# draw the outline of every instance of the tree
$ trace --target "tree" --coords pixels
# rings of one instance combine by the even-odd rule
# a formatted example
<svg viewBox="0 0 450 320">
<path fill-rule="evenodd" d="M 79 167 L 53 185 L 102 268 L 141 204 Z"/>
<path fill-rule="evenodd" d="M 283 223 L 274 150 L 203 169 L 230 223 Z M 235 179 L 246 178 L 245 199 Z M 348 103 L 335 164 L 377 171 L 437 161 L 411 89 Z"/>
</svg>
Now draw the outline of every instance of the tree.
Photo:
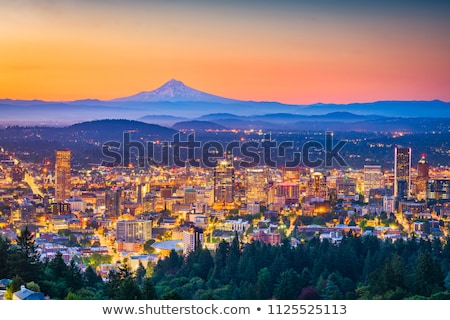
<svg viewBox="0 0 450 320">
<path fill-rule="evenodd" d="M 31 282 L 26 283 L 26 288 L 35 292 L 40 292 L 40 286 L 36 283 L 33 281 Z"/>
<path fill-rule="evenodd" d="M 65 278 L 68 272 L 68 270 L 67 266 L 62 257 L 62 256 L 61 252 L 57 252 L 55 256 L 48 264 L 48 269 L 50 269 L 48 273 L 51 278 L 50 280 L 54 281 L 58 281 L 60 279 Z"/>
<path fill-rule="evenodd" d="M 0 235 L 0 278 L 5 278 L 10 276 L 9 271 L 8 265 L 10 249 L 11 247 L 9 239 L 6 238 Z"/>
<path fill-rule="evenodd" d="M 67 269 L 66 280 L 68 287 L 73 291 L 80 290 L 83 286 L 83 278 L 82 273 L 80 269 L 73 259 L 72 259 Z"/>
<path fill-rule="evenodd" d="M 258 276 L 255 288 L 257 299 L 264 300 L 264 299 L 268 299 L 272 297 L 272 293 L 273 287 L 271 284 L 270 273 L 269 269 L 266 267 L 264 268 L 263 268 L 258 272 Z"/>
<path fill-rule="evenodd" d="M 17 238 L 17 245 L 13 246 L 10 251 L 9 262 L 8 266 L 11 273 L 19 275 L 25 281 L 32 281 L 38 279 L 40 274 L 41 266 L 39 259 L 39 255 L 37 251 L 37 245 L 35 244 L 34 235 L 32 235 L 27 226 L 21 231 L 21 233 Z"/>
<path fill-rule="evenodd" d="M 132 278 L 133 274 L 130 267 L 127 263 L 126 261 L 123 261 L 121 265 L 119 266 L 119 270 L 118 274 L 120 279 L 123 280 L 128 278 Z"/>
<path fill-rule="evenodd" d="M 450 292 L 450 271 L 449 271 L 444 281 L 445 288 Z"/>
<path fill-rule="evenodd" d="M 325 220 L 323 216 L 315 216 L 312 221 L 312 224 L 315 225 L 325 225 Z"/>
<path fill-rule="evenodd" d="M 225 274 L 227 278 L 232 280 L 236 283 L 237 283 L 238 277 L 236 270 L 238 270 L 238 266 L 241 255 L 239 241 L 237 233 L 236 233 L 230 246 L 230 247 L 226 260 Z"/>
<path fill-rule="evenodd" d="M 429 296 L 434 293 L 436 293 L 443 290 L 443 280 L 444 278 L 440 267 L 438 262 L 427 252 L 420 254 L 417 260 L 415 271 L 414 288 L 416 294 L 425 296 Z"/>
<path fill-rule="evenodd" d="M 148 278 L 144 278 L 143 286 L 142 291 L 143 294 L 142 295 L 143 299 L 148 300 L 154 300 L 158 299 L 157 293 L 152 281 L 152 279 Z"/>
<path fill-rule="evenodd" d="M 281 273 L 275 288 L 274 295 L 277 299 L 282 300 L 290 300 L 299 298 L 301 288 L 300 287 L 301 280 L 299 275 L 293 268 Z"/>
<path fill-rule="evenodd" d="M 310 286 L 303 288 L 299 297 L 300 300 L 320 300 L 321 298 L 316 288 L 311 286 Z"/>
<path fill-rule="evenodd" d="M 154 253 L 154 249 L 155 250 L 152 246 L 155 242 L 155 240 L 153 239 L 149 239 L 151 240 L 147 240 L 144 244 L 143 248 L 144 252 L 149 253 L 149 254 Z"/>
<path fill-rule="evenodd" d="M 101 276 L 98 275 L 91 266 L 88 266 L 85 271 L 83 275 L 83 281 L 86 287 L 91 288 L 95 288 L 97 284 L 98 284 L 102 283 L 102 279 Z"/>
<path fill-rule="evenodd" d="M 138 300 L 142 299 L 142 293 L 134 278 L 128 277 L 126 278 L 125 278 L 120 281 L 120 285 L 116 296 L 115 299 L 120 300 Z"/>
<path fill-rule="evenodd" d="M 25 285 L 25 283 L 23 279 L 19 276 L 15 276 L 12 280 L 7 287 L 7 289 L 5 295 L 5 299 L 10 300 L 12 299 L 14 293 L 20 290 L 22 285 Z"/>
<path fill-rule="evenodd" d="M 146 274 L 146 270 L 140 260 L 139 263 L 138 267 L 136 271 L 136 281 L 139 286 L 143 284 L 144 278 Z"/>
</svg>

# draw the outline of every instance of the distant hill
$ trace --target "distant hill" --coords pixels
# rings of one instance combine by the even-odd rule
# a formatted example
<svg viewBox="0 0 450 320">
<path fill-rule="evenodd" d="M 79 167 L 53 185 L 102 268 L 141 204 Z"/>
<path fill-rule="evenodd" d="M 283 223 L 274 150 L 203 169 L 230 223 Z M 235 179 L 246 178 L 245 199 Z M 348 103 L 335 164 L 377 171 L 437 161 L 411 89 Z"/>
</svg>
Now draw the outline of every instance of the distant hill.
<svg viewBox="0 0 450 320">
<path fill-rule="evenodd" d="M 266 128 L 275 123 L 292 123 L 300 121 L 329 121 L 352 122 L 358 120 L 378 119 L 376 117 L 427 118 L 450 118 L 450 103 L 437 100 L 429 101 L 381 101 L 362 103 L 338 104 L 324 104 L 320 103 L 308 105 L 285 104 L 274 102 L 241 101 L 218 96 L 192 88 L 177 80 L 173 79 L 156 89 L 142 92 L 126 97 L 105 101 L 93 99 L 86 99 L 74 101 L 53 101 L 0 99 L 0 125 L 65 126 L 76 123 L 101 119 L 119 119 L 138 120 L 167 126 L 171 126 L 178 122 L 188 120 L 213 121 L 219 124 L 223 121 L 232 119 L 250 121 L 252 127 L 255 123 Z M 175 117 L 169 120 L 168 116 Z"/>
<path fill-rule="evenodd" d="M 193 120 L 191 121 L 185 121 L 174 124 L 172 128 L 179 130 L 201 131 L 212 130 L 221 130 L 226 129 L 226 127 L 220 124 L 214 122 L 206 121 Z"/>
<path fill-rule="evenodd" d="M 122 136 L 124 132 L 129 132 L 137 136 L 144 137 L 168 137 L 176 133 L 175 130 L 155 124 L 150 124 L 138 121 L 130 120 L 124 120 L 120 119 L 116 120 L 110 119 L 105 120 L 99 120 L 81 123 L 70 126 L 65 130 L 76 132 L 81 135 L 88 137 L 90 136 L 94 138 L 102 136 L 107 137 L 109 136 L 113 137 Z"/>
<path fill-rule="evenodd" d="M 172 127 L 175 123 L 190 120 L 187 118 L 168 115 L 147 115 L 136 120 L 141 121 L 147 123 L 161 125 L 167 127 Z"/>
</svg>

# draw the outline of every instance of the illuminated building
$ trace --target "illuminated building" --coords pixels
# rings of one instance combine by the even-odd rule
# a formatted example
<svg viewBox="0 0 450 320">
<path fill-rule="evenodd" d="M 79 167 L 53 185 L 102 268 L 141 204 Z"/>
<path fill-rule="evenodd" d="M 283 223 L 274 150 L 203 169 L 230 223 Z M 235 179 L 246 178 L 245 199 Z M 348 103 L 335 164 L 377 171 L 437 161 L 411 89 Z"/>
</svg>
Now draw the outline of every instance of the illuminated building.
<svg viewBox="0 0 450 320">
<path fill-rule="evenodd" d="M 395 146 L 394 169 L 394 196 L 398 199 L 406 199 L 410 197 L 411 193 L 411 147 L 403 147 Z"/>
<path fill-rule="evenodd" d="M 204 241 L 204 230 L 199 228 L 198 228 L 191 226 L 188 231 L 183 231 L 183 254 L 186 255 L 190 252 L 194 251 L 198 247 L 203 247 Z"/>
<path fill-rule="evenodd" d="M 115 189 L 106 191 L 105 196 L 105 203 L 108 214 L 108 215 L 116 217 L 120 216 L 122 213 L 123 193 L 121 188 L 117 188 Z"/>
<path fill-rule="evenodd" d="M 282 176 L 283 182 L 292 183 L 299 183 L 300 179 L 300 169 L 299 167 L 289 168 L 283 167 L 282 174 Z"/>
<path fill-rule="evenodd" d="M 395 199 L 391 196 L 384 196 L 383 199 L 383 211 L 387 213 L 391 213 L 395 212 Z"/>
<path fill-rule="evenodd" d="M 214 202 L 219 203 L 232 203 L 234 200 L 234 179 L 235 179 L 233 166 L 231 162 L 225 160 L 218 163 L 214 170 Z"/>
<path fill-rule="evenodd" d="M 247 203 L 258 202 L 266 203 L 268 199 L 267 190 L 266 191 L 267 181 L 267 175 L 264 169 L 260 168 L 255 168 L 253 169 L 246 169 L 246 176 L 245 185 L 246 199 Z"/>
<path fill-rule="evenodd" d="M 286 206 L 287 205 L 297 204 L 299 201 L 299 184 L 297 183 L 279 183 L 276 187 L 276 193 L 275 197 L 280 197 L 284 198 L 285 202 Z"/>
<path fill-rule="evenodd" d="M 425 155 L 423 154 L 417 165 L 417 172 L 418 174 L 416 179 L 415 188 L 415 193 L 418 195 L 425 192 L 426 190 L 426 185 L 427 181 L 429 178 L 429 165 L 425 158 Z"/>
<path fill-rule="evenodd" d="M 327 199 L 328 195 L 328 191 L 327 180 L 325 176 L 321 173 L 319 172 L 315 172 L 311 174 L 310 180 L 308 183 L 307 191 L 307 195 L 312 197 L 317 198 Z"/>
<path fill-rule="evenodd" d="M 248 235 L 249 241 L 250 242 L 254 241 L 258 241 L 266 244 L 275 245 L 280 245 L 281 241 L 281 235 L 278 233 L 267 232 L 263 230 L 259 230 L 257 231 L 252 233 Z"/>
<path fill-rule="evenodd" d="M 196 202 L 197 198 L 197 194 L 196 190 L 192 189 L 187 189 L 185 190 L 184 199 L 184 203 L 187 204 L 192 204 Z"/>
<path fill-rule="evenodd" d="M 56 202 L 62 202 L 70 197 L 71 187 L 71 150 L 58 150 L 56 151 L 55 174 L 56 178 L 55 185 L 55 198 Z"/>
<path fill-rule="evenodd" d="M 352 178 L 345 176 L 344 178 L 340 177 L 336 179 L 336 186 L 338 197 L 341 198 L 354 197 L 356 194 L 356 180 Z"/>
<path fill-rule="evenodd" d="M 118 241 L 131 242 L 144 242 L 152 238 L 152 220 L 121 220 L 117 221 L 116 228 L 116 238 Z"/>
<path fill-rule="evenodd" d="M 427 200 L 450 200 L 450 180 L 436 179 L 432 179 L 434 180 L 429 180 L 426 184 L 426 196 Z"/>
<path fill-rule="evenodd" d="M 381 166 L 379 165 L 364 165 L 364 201 L 369 202 L 370 190 L 382 188 L 383 184 L 383 175 L 381 171 Z"/>
</svg>

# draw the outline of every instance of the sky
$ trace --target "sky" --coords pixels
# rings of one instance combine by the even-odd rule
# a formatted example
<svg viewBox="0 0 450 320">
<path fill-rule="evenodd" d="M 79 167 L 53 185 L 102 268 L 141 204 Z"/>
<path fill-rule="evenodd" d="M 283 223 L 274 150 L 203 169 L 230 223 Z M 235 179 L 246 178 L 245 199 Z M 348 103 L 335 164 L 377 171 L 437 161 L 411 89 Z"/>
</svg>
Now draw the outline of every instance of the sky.
<svg viewBox="0 0 450 320">
<path fill-rule="evenodd" d="M 262 0 L 233 1 L 197 0 L 190 1 L 98 0 L 0 0 L 0 98 L 64 101 L 91 98 L 106 100 L 155 89 L 172 78 L 182 81 L 187 85 L 205 92 L 234 99 L 260 101 L 274 101 L 297 104 L 366 102 L 382 100 L 450 100 L 450 1 L 382 0 L 374 1 L 340 0 L 309 1 L 293 0 L 270 1 Z"/>
</svg>

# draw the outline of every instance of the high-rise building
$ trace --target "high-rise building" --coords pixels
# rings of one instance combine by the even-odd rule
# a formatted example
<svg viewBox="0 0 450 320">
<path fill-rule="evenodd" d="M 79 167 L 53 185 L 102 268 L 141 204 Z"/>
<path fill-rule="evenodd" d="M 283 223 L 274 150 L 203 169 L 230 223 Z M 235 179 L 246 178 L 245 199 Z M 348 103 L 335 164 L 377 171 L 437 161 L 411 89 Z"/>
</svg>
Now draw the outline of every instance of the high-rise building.
<svg viewBox="0 0 450 320">
<path fill-rule="evenodd" d="M 152 238 L 152 220 L 118 220 L 116 226 L 116 239 L 120 241 L 129 242 L 144 242 Z"/>
<path fill-rule="evenodd" d="M 71 150 L 56 150 L 55 173 L 56 180 L 55 183 L 55 196 L 56 202 L 62 202 L 70 197 L 71 187 Z"/>
<path fill-rule="evenodd" d="M 383 187 L 383 176 L 380 165 L 364 165 L 364 200 L 365 202 L 369 202 L 370 190 L 374 189 L 378 189 Z"/>
<path fill-rule="evenodd" d="M 425 158 L 425 156 L 423 153 L 422 156 L 418 163 L 417 167 L 418 173 L 418 178 L 422 178 L 427 179 L 429 178 L 429 165 Z"/>
<path fill-rule="evenodd" d="M 425 193 L 426 189 L 426 184 L 429 178 L 429 165 L 425 158 L 425 154 L 422 154 L 422 156 L 417 165 L 417 177 L 415 183 L 415 194 L 418 195 Z"/>
<path fill-rule="evenodd" d="M 214 172 L 214 202 L 219 203 L 232 203 L 234 200 L 234 182 L 235 178 L 234 173 L 234 168 L 231 162 L 226 160 L 223 160 L 215 167 Z"/>
<path fill-rule="evenodd" d="M 394 196 L 398 199 L 406 199 L 410 197 L 411 193 L 411 147 L 403 147 L 395 146 L 394 169 Z"/>
<path fill-rule="evenodd" d="M 268 180 L 266 171 L 262 168 L 253 168 L 251 169 L 247 169 L 246 172 L 245 184 L 246 202 L 249 203 L 256 202 L 263 203 L 267 203 L 268 199 L 267 190 L 267 184 Z"/>
<path fill-rule="evenodd" d="M 199 228 L 191 226 L 187 231 L 183 231 L 183 254 L 186 255 L 190 252 L 194 251 L 198 247 L 203 247 L 204 241 L 204 230 Z"/>
<path fill-rule="evenodd" d="M 110 190 L 106 191 L 105 196 L 105 204 L 107 211 L 108 215 L 115 217 L 120 217 L 118 216 L 122 215 L 123 209 L 123 193 L 121 188 L 117 188 Z"/>
</svg>

